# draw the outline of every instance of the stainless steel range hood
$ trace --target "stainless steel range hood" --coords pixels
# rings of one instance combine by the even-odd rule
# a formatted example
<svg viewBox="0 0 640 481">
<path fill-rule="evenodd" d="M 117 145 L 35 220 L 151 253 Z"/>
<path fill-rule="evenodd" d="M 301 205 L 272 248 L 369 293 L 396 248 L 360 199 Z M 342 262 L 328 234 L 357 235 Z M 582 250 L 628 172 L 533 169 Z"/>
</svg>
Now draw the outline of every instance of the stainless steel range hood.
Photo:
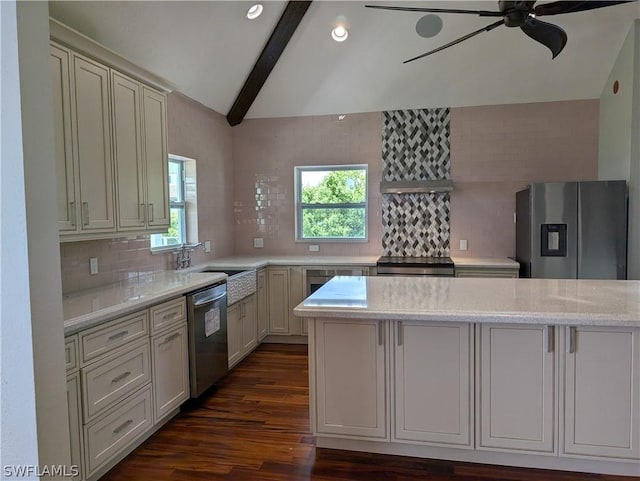
<svg viewBox="0 0 640 481">
<path fill-rule="evenodd" d="M 453 191 L 453 184 L 451 179 L 443 179 L 439 180 L 429 180 L 407 181 L 380 181 L 380 192 L 384 194 L 399 194 L 422 193 L 444 193 Z"/>
</svg>

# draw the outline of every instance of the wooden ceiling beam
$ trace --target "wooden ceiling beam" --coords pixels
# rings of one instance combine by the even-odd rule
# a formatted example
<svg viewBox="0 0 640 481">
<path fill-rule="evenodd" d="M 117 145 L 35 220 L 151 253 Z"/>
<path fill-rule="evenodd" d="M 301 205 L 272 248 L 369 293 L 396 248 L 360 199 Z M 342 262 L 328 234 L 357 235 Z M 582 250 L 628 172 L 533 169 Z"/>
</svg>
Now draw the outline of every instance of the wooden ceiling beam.
<svg viewBox="0 0 640 481">
<path fill-rule="evenodd" d="M 277 62 L 306 12 L 312 2 L 292 0 L 288 2 L 283 13 L 245 82 L 227 116 L 228 123 L 232 126 L 238 125 L 242 121 Z"/>
</svg>

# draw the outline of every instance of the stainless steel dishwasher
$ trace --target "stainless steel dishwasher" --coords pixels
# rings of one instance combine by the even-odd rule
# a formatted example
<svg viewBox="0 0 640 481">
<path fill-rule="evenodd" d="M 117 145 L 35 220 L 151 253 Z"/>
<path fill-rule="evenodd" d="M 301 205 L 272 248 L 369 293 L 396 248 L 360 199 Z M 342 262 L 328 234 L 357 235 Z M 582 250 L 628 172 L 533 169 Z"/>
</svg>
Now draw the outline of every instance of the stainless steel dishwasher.
<svg viewBox="0 0 640 481">
<path fill-rule="evenodd" d="M 187 295 L 189 338 L 190 393 L 192 398 L 198 397 L 205 391 L 223 377 L 228 371 L 227 320 L 227 284 L 223 281 L 191 293 Z"/>
</svg>

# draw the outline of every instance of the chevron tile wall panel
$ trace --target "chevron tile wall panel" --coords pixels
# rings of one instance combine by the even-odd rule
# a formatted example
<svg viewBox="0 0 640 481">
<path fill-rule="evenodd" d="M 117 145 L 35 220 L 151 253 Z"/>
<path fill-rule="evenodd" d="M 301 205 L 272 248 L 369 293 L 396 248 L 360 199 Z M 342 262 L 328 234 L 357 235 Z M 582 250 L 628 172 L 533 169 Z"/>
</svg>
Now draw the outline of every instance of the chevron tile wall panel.
<svg viewBox="0 0 640 481">
<path fill-rule="evenodd" d="M 433 180 L 450 178 L 450 120 L 448 108 L 433 109 L 388 111 L 383 113 L 382 140 L 383 179 L 388 181 L 409 180 Z M 450 256 L 450 197 L 449 193 L 431 194 L 383 194 L 382 209 L 383 235 L 382 244 L 384 255 L 393 256 Z"/>
<path fill-rule="evenodd" d="M 388 181 L 407 180 L 450 179 L 450 117 L 448 108 L 432 109 L 387 111 L 383 113 L 382 140 L 382 157 L 384 162 L 383 179 Z"/>
<path fill-rule="evenodd" d="M 392 256 L 449 256 L 450 197 L 448 193 L 435 195 L 431 194 L 391 194 L 383 196 L 382 205 L 382 214 L 383 230 L 382 245 L 385 255 Z"/>
</svg>

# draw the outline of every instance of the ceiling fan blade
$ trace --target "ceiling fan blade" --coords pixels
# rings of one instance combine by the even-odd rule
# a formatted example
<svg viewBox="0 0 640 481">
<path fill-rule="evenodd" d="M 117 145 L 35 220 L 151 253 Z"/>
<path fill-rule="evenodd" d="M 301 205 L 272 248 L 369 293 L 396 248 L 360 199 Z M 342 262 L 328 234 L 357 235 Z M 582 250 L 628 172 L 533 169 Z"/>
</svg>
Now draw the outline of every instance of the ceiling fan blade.
<svg viewBox="0 0 640 481">
<path fill-rule="evenodd" d="M 597 9 L 636 1 L 638 0 L 624 0 L 602 1 L 593 1 L 558 1 L 546 4 L 539 5 L 534 8 L 534 12 L 536 16 L 555 15 L 583 11 Z"/>
<path fill-rule="evenodd" d="M 562 51 L 567 41 L 567 35 L 563 29 L 555 25 L 538 20 L 532 17 L 529 17 L 521 28 L 524 33 L 536 41 L 544 45 L 550 49 L 554 58 Z"/>
<path fill-rule="evenodd" d="M 443 9 L 435 8 L 409 7 L 390 6 L 374 5 L 365 5 L 366 8 L 400 11 L 435 13 L 451 13 L 472 14 L 487 17 L 501 17 L 503 13 L 499 12 L 478 10 Z"/>
<path fill-rule="evenodd" d="M 403 62 L 405 64 L 413 61 L 427 56 L 445 49 L 460 43 L 481 33 L 492 30 L 504 24 L 504 20 L 500 20 L 483 28 L 466 35 L 451 42 L 428 52 L 423 54 L 407 60 Z"/>
</svg>

